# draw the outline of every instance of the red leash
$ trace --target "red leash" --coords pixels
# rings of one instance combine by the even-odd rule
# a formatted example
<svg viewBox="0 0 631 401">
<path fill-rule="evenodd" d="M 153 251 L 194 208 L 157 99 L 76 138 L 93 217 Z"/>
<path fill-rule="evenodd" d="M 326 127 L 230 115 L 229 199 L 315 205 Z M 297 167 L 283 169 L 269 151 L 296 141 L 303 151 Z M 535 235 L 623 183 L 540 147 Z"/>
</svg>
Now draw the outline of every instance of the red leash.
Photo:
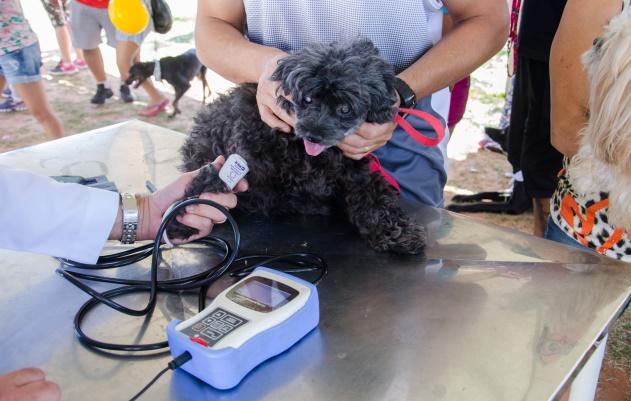
<svg viewBox="0 0 631 401">
<path fill-rule="evenodd" d="M 412 115 L 425 121 L 433 128 L 436 133 L 436 138 L 428 136 L 415 129 L 402 115 L 397 114 L 394 121 L 411 137 L 421 144 L 428 147 L 436 147 L 442 140 L 445 134 L 443 125 L 441 121 L 430 113 L 414 109 L 400 108 L 399 112 Z M 378 158 L 371 153 L 365 156 L 370 159 L 369 168 L 371 173 L 379 172 L 384 178 L 390 184 L 399 192 L 401 191 L 398 183 L 381 165 Z"/>
<path fill-rule="evenodd" d="M 445 134 L 445 130 L 443 125 L 440 120 L 431 114 L 417 109 L 400 108 L 399 111 L 419 118 L 425 121 L 433 128 L 436 133 L 436 137 L 433 138 L 422 133 L 414 128 L 404 117 L 399 114 L 396 115 L 395 122 L 405 130 L 407 134 L 421 144 L 428 147 L 435 147 L 441 142 Z"/>
</svg>

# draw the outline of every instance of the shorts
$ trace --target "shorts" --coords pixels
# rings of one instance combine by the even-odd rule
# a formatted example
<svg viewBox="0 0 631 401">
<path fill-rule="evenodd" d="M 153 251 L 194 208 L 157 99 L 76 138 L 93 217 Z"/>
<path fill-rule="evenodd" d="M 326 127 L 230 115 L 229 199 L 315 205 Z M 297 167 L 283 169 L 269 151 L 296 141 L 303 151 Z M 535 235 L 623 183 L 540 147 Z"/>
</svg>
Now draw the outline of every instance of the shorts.
<svg viewBox="0 0 631 401">
<path fill-rule="evenodd" d="M 54 28 L 65 26 L 69 20 L 68 4 L 68 0 L 40 0 L 45 9 L 52 24 Z"/>
<path fill-rule="evenodd" d="M 39 41 L 31 45 L 4 55 L 0 55 L 0 75 L 4 76 L 9 85 L 23 84 L 41 81 L 40 69 L 41 65 L 41 55 Z"/>
<path fill-rule="evenodd" d="M 151 18 L 148 27 L 141 34 L 129 35 L 117 30 L 110 20 L 107 9 L 103 9 L 91 7 L 74 0 L 70 4 L 70 15 L 72 30 L 71 30 L 73 46 L 80 49 L 94 49 L 98 47 L 101 42 L 101 33 L 104 29 L 106 37 L 107 44 L 112 47 L 116 47 L 117 41 L 130 41 L 135 43 L 140 47 L 145 38 L 153 29 Z M 150 10 L 150 5 L 147 9 Z"/>
<path fill-rule="evenodd" d="M 533 198 L 550 198 L 556 189 L 558 179 L 557 175 L 562 167 L 562 155 L 551 145 L 550 126 L 550 86 L 548 62 L 544 62 L 527 57 L 519 55 L 513 91 L 513 100 L 510 120 L 508 142 L 508 159 L 515 172 L 522 170 L 524 178 L 524 183 L 527 193 Z"/>
<path fill-rule="evenodd" d="M 427 147 L 420 144 L 408 134 L 398 125 L 390 141 L 373 153 L 378 158 L 381 165 L 397 182 L 401 190 L 401 197 L 411 204 L 421 204 L 436 207 L 442 207 L 444 188 L 447 178 L 445 162 L 446 156 L 443 145 L 448 141 L 447 131 L 441 145 L 434 147 Z M 434 96 L 441 98 L 441 92 L 419 99 L 415 108 L 430 113 L 439 119 L 444 126 L 445 120 L 434 107 L 441 101 L 436 100 L 436 104 L 432 101 Z M 423 120 L 410 116 L 406 119 L 414 128 L 432 137 L 436 135 L 431 126 Z M 446 111 L 448 104 L 447 93 L 444 93 L 444 105 L 440 108 Z"/>
<path fill-rule="evenodd" d="M 545 229 L 544 238 L 553 241 L 564 244 L 583 250 L 593 251 L 593 250 L 584 246 L 559 227 L 556 224 L 552 218 L 548 218 L 547 224 Z"/>
</svg>

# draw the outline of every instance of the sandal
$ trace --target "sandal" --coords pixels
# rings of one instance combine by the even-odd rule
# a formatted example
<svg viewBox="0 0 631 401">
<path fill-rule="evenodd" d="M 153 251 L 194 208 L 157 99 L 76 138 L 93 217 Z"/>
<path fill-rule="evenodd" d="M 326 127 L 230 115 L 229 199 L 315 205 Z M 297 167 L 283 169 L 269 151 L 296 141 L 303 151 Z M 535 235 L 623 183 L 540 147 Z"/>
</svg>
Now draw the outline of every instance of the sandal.
<svg viewBox="0 0 631 401">
<path fill-rule="evenodd" d="M 165 99 L 158 103 L 153 105 L 149 105 L 143 109 L 139 112 L 139 115 L 146 117 L 153 117 L 165 111 L 169 102 L 169 98 L 165 98 Z"/>
</svg>

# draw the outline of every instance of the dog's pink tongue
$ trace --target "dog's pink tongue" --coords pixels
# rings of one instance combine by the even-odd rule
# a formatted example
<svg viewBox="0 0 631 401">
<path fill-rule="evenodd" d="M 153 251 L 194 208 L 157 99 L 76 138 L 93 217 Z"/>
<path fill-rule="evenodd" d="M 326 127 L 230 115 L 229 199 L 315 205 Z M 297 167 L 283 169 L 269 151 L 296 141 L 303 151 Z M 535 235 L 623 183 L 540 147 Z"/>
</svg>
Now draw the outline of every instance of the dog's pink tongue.
<svg viewBox="0 0 631 401">
<path fill-rule="evenodd" d="M 305 139 L 303 139 L 306 153 L 311 156 L 316 156 L 320 154 L 325 148 L 325 146 L 319 144 L 313 143 Z"/>
</svg>

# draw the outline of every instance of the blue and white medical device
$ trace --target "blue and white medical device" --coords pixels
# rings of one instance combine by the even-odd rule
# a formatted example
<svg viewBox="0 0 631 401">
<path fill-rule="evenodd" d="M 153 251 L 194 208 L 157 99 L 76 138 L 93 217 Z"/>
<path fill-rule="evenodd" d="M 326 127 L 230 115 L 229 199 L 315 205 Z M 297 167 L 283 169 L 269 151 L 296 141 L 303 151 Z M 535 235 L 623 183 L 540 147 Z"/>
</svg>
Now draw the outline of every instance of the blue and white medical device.
<svg viewBox="0 0 631 401">
<path fill-rule="evenodd" d="M 215 298 L 210 305 L 194 317 L 184 321 L 171 321 L 167 329 L 168 340 L 171 354 L 176 357 L 188 351 L 193 356 L 191 360 L 179 367 L 217 389 L 228 389 L 237 385 L 251 370 L 264 361 L 287 350 L 319 324 L 319 302 L 316 288 L 313 284 L 291 275 L 267 268 L 259 267 L 248 276 L 226 289 Z"/>
</svg>

